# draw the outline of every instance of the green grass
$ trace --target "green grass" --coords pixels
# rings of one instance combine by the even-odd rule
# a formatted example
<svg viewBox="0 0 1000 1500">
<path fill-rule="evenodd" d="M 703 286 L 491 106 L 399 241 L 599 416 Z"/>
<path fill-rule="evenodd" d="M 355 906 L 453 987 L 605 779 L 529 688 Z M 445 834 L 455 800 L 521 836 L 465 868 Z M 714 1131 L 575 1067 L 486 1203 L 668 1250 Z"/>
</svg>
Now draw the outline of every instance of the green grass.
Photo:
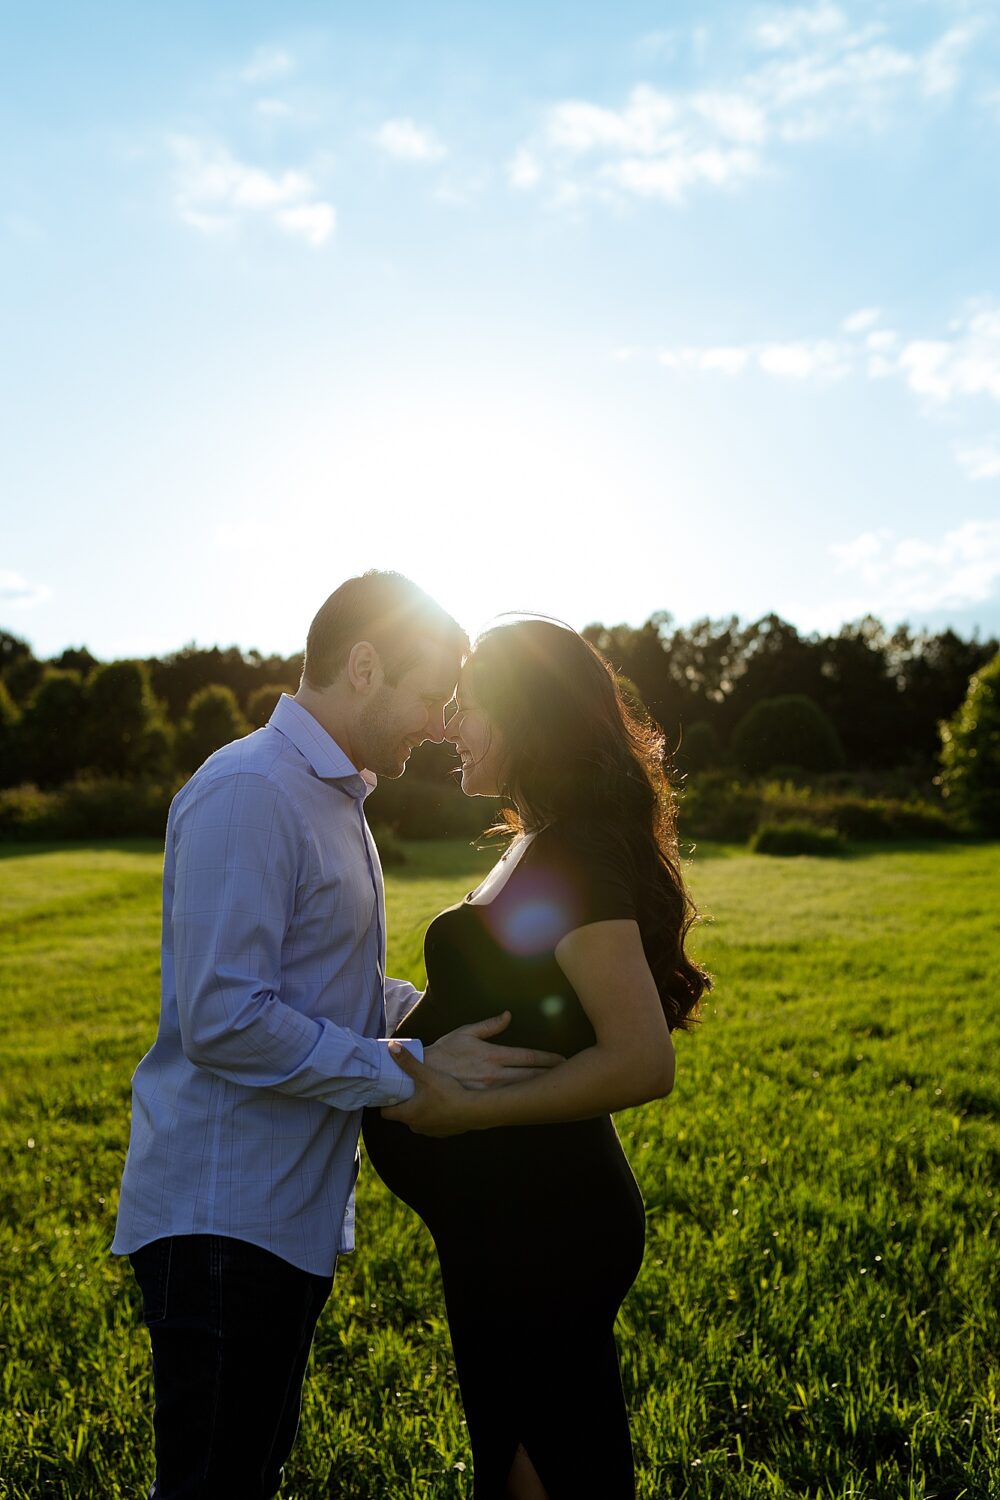
<svg viewBox="0 0 1000 1500">
<path fill-rule="evenodd" d="M 619 1126 L 648 1204 L 647 1261 L 620 1317 L 620 1342 L 643 1500 L 820 1500 L 983 1500 L 998 1495 L 998 1214 L 1000 1195 L 996 900 L 1000 845 L 878 850 L 844 859 L 764 859 L 728 849 L 699 851 L 691 882 L 712 919 L 695 942 L 719 980 L 700 1031 L 678 1040 L 678 1082 L 671 1100 L 620 1117 Z M 151 1474 L 148 1351 L 129 1269 L 107 1255 L 127 1130 L 129 1072 L 156 1032 L 160 850 L 124 845 L 0 850 L 0 1132 L 5 1162 L 0 1184 L 0 1495 L 13 1500 L 122 1500 L 142 1494 Z M 285 1497 L 462 1497 L 471 1494 L 469 1460 L 432 1248 L 423 1227 L 365 1172 L 359 1197 L 359 1253 L 343 1261 L 319 1333 Z M 486 858 L 460 846 L 419 845 L 388 879 L 391 971 L 420 979 L 420 935 L 428 917 L 473 884 Z"/>
</svg>

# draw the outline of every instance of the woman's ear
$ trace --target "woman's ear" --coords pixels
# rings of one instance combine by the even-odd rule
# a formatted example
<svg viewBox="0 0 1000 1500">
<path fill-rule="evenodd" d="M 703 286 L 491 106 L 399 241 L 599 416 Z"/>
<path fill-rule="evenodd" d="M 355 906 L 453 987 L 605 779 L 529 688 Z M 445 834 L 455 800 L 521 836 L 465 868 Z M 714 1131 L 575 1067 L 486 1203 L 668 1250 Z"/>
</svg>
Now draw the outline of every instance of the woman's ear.
<svg viewBox="0 0 1000 1500">
<path fill-rule="evenodd" d="M 347 669 L 348 682 L 354 690 L 363 696 L 367 695 L 384 681 L 384 674 L 379 653 L 369 641 L 359 641 L 352 647 L 348 658 Z"/>
</svg>

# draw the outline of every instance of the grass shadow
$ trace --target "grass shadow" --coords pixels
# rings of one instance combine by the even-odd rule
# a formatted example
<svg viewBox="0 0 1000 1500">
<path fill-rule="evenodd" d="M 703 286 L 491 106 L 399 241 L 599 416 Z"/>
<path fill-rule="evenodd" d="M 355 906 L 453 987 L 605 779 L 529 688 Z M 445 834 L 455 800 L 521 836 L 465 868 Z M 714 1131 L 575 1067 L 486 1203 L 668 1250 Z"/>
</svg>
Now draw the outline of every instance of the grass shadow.
<svg viewBox="0 0 1000 1500">
<path fill-rule="evenodd" d="M 15 858 L 77 852 L 105 852 L 151 854 L 163 854 L 163 839 L 141 838 L 121 839 L 97 839 L 34 841 L 0 841 L 0 861 Z"/>
</svg>

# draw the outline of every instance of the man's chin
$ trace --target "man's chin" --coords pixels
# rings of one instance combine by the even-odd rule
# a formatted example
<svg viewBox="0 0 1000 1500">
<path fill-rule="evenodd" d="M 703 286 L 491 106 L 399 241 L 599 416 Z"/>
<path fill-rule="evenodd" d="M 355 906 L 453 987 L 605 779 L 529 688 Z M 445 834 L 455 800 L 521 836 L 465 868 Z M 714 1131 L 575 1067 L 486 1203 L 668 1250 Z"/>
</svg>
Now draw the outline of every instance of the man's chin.
<svg viewBox="0 0 1000 1500">
<path fill-rule="evenodd" d="M 392 780 L 399 779 L 405 771 L 409 759 L 410 751 L 406 750 L 405 754 L 399 752 L 391 761 L 388 756 L 378 764 L 370 763 L 367 768 L 371 771 L 380 779 Z"/>
</svg>

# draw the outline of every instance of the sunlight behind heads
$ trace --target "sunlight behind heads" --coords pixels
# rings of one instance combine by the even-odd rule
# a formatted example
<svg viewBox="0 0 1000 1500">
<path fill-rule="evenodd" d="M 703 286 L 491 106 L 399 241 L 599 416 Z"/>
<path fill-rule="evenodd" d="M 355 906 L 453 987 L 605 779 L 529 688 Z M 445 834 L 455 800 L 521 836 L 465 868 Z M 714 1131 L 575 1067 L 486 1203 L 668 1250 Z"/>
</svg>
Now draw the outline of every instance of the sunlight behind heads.
<svg viewBox="0 0 1000 1500">
<path fill-rule="evenodd" d="M 619 618 L 635 613 L 636 599 L 648 595 L 650 612 L 672 598 L 677 556 L 652 558 L 619 531 L 622 463 L 605 434 L 512 404 L 448 400 L 415 404 L 401 399 L 380 409 L 368 406 L 334 423 L 332 431 L 303 433 L 293 445 L 282 434 L 280 476 L 276 459 L 258 477 L 258 515 L 245 513 L 217 529 L 217 545 L 267 569 L 268 598 L 254 598 L 255 627 L 242 629 L 241 637 L 288 643 L 289 616 L 298 619 L 312 597 L 322 597 L 332 580 L 374 566 L 405 572 L 444 605 L 473 635 L 511 612 L 552 617 L 578 628 L 600 616 Z M 280 487 L 282 523 L 266 492 Z"/>
</svg>

